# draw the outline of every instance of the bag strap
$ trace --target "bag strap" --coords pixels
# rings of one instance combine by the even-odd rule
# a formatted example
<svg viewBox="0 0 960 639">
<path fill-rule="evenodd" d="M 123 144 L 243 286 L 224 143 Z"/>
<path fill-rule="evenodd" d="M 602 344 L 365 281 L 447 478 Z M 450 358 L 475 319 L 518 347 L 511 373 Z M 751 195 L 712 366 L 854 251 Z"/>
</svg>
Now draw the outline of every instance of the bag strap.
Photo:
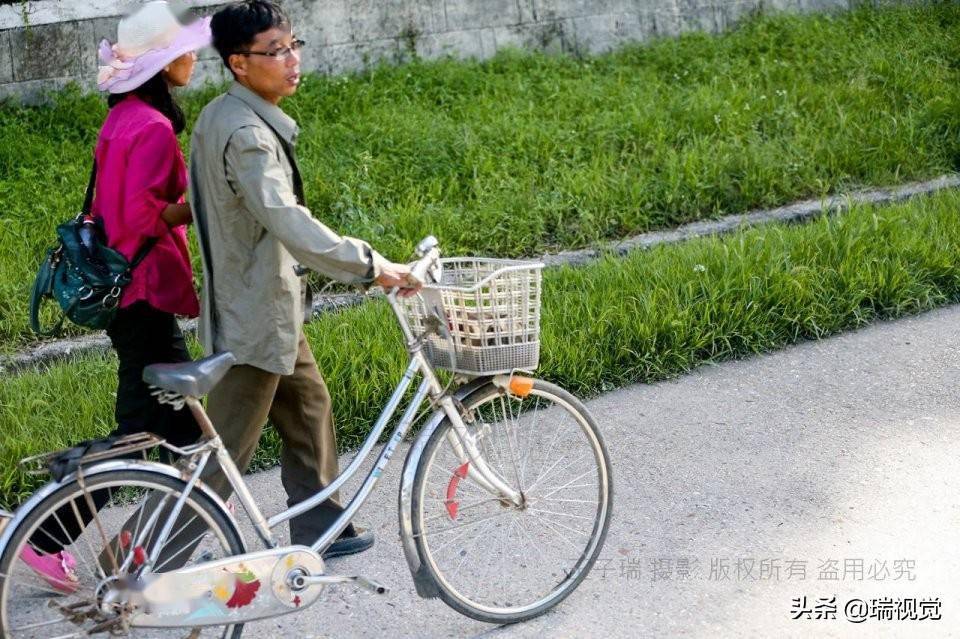
<svg viewBox="0 0 960 639">
<path fill-rule="evenodd" d="M 136 268 L 146 257 L 147 255 L 160 239 L 159 237 L 149 237 L 143 244 L 134 257 L 129 266 L 128 271 L 129 272 Z"/>
<path fill-rule="evenodd" d="M 296 198 L 299 205 L 306 207 L 306 201 L 304 188 L 302 179 L 292 145 L 287 142 L 267 120 L 257 114 L 267 127 L 273 132 L 285 154 L 291 166 L 293 172 L 294 192 Z M 303 314 L 304 314 L 304 322 L 308 322 L 312 319 L 313 307 L 313 291 L 308 281 L 304 281 L 305 291 Z M 294 268 L 298 274 L 302 276 L 305 272 L 301 273 L 300 269 L 303 268 L 298 265 Z"/>
<path fill-rule="evenodd" d="M 291 165 L 293 171 L 294 191 L 299 205 L 306 207 L 306 203 L 305 192 L 302 179 L 295 156 L 294 156 L 292 148 L 284 139 L 277 135 L 281 145 L 285 152 Z"/>
<path fill-rule="evenodd" d="M 97 170 L 97 166 L 96 159 L 94 159 L 90 177 L 81 211 L 86 217 L 91 214 L 92 205 L 95 189 Z M 136 268 L 147 256 L 151 250 L 159 241 L 160 237 L 149 237 L 141 246 L 130 263 L 128 270 L 129 272 Z"/>
<path fill-rule="evenodd" d="M 297 201 L 300 206 L 306 206 L 306 200 L 302 177 L 300 173 L 294 151 L 292 147 L 277 131 L 266 119 L 257 114 L 266 126 L 273 132 L 285 154 L 291 166 L 293 173 L 294 191 Z"/>
<path fill-rule="evenodd" d="M 39 313 L 44 301 L 52 298 L 53 272 L 53 262 L 58 249 L 51 249 L 41 266 L 40 271 L 37 275 L 31 293 L 29 307 L 29 318 L 31 329 L 37 334 L 43 336 L 53 336 L 59 334 L 65 319 L 65 314 L 61 313 L 60 318 L 55 326 L 47 330 L 43 330 L 40 325 Z"/>
<path fill-rule="evenodd" d="M 65 314 L 61 313 L 59 320 L 52 328 L 44 331 L 40 325 L 39 313 L 45 299 L 52 299 L 53 271 L 55 262 L 59 257 L 62 246 L 51 249 L 46 257 L 36 278 L 31 293 L 29 305 L 29 321 L 31 328 L 36 334 L 49 337 L 59 334 L 65 320 Z M 96 158 L 94 159 L 81 210 L 82 216 L 88 216 L 91 211 L 97 172 Z"/>
<path fill-rule="evenodd" d="M 85 199 L 81 208 L 81 212 L 85 215 L 89 215 L 91 211 L 97 172 L 97 168 L 96 159 L 94 159 L 88 184 L 85 195 Z"/>
</svg>

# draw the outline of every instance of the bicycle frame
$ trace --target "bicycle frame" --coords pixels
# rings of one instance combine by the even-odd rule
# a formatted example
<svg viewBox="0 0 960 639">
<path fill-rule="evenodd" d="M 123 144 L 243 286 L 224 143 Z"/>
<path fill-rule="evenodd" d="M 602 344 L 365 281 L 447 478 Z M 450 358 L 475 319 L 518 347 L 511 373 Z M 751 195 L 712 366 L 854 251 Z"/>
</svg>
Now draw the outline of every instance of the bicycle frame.
<svg viewBox="0 0 960 639">
<path fill-rule="evenodd" d="M 423 337 L 415 337 L 401 310 L 394 290 L 386 296 L 403 333 L 410 358 L 407 368 L 362 446 L 348 466 L 324 489 L 311 497 L 269 518 L 263 515 L 198 398 L 189 397 L 185 400 L 205 435 L 205 441 L 197 447 L 176 450 L 182 454 L 201 455 L 200 463 L 193 464 L 188 486 L 193 487 L 199 479 L 209 458 L 215 457 L 265 546 L 274 549 L 277 543 L 271 531 L 279 524 L 308 511 L 326 500 L 355 475 L 374 447 L 399 407 L 404 395 L 415 377 L 420 374 L 423 378 L 375 463 L 360 487 L 330 528 L 310 546 L 313 551 L 321 554 L 344 530 L 375 487 L 400 442 L 406 435 L 426 397 L 439 409 L 418 440 L 424 440 L 445 415 L 453 424 L 449 442 L 462 462 L 468 462 L 468 477 L 498 497 L 517 505 L 521 504 L 522 496 L 487 465 L 452 396 L 446 394 L 432 366 L 422 351 Z M 180 497 L 157 540 L 154 553 L 159 553 L 188 494 L 188 489 Z M 408 529 L 401 514 L 401 529 Z M 150 565 L 156 561 L 156 556 L 150 556 Z"/>
<path fill-rule="evenodd" d="M 76 471 L 43 487 L 16 513 L 0 512 L 0 549 L 4 549 L 22 520 L 56 490 L 85 501 L 105 545 L 99 554 L 87 541 L 98 576 L 93 597 L 60 610 L 68 622 L 90 619 L 96 624 L 90 632 L 125 631 L 135 627 L 194 628 L 238 624 L 290 613 L 316 602 L 325 585 L 347 583 L 381 594 L 386 588 L 364 577 L 328 574 L 321 555 L 346 528 L 373 491 L 401 442 L 421 415 L 432 412 L 409 449 L 400 479 L 399 518 L 401 543 L 419 596 L 441 597 L 455 609 L 477 620 L 510 623 L 544 613 L 574 590 L 592 565 L 609 524 L 609 463 L 596 425 L 579 402 L 551 383 L 514 375 L 524 365 L 535 366 L 536 354 L 511 360 L 502 357 L 470 363 L 473 334 L 491 332 L 483 328 L 468 334 L 466 356 L 452 339 L 475 319 L 449 320 L 441 307 L 486 307 L 485 297 L 461 302 L 424 294 L 422 309 L 401 305 L 396 288 L 385 296 L 402 332 L 409 357 L 406 368 L 364 442 L 346 467 L 327 485 L 302 502 L 267 518 L 261 511 L 199 398 L 237 361 L 227 353 L 190 365 L 149 368 L 143 378 L 156 386 L 159 402 L 189 408 L 204 436 L 192 446 L 176 447 L 154 436 L 150 441 L 119 441 L 109 450 L 80 456 Z M 593 456 L 585 457 L 598 468 L 598 499 L 564 500 L 603 505 L 594 518 L 572 515 L 592 522 L 587 545 L 571 571 L 565 568 L 569 560 L 559 560 L 567 577 L 557 583 L 554 569 L 544 569 L 545 592 L 528 586 L 532 599 L 500 606 L 496 591 L 491 606 L 484 594 L 475 599 L 452 588 L 427 539 L 429 522 L 456 515 L 460 501 L 453 498 L 461 479 L 488 493 L 479 499 L 500 513 L 498 506 L 524 511 L 539 500 L 520 488 L 521 470 L 513 455 L 516 489 L 486 462 L 487 435 L 494 432 L 495 410 L 487 406 L 505 403 L 531 394 L 559 407 L 585 434 Z M 359 472 L 410 393 L 410 398 L 368 473 L 332 524 L 309 545 L 281 545 L 272 531 L 281 523 L 307 513 L 328 500 Z M 97 487 L 128 486 L 144 486 L 152 496 L 139 501 L 135 530 L 124 524 L 119 532 L 108 534 L 90 492 Z M 247 548 L 232 510 L 205 480 L 215 470 L 221 471 L 262 541 L 263 549 Z M 421 259 L 410 269 L 409 282 L 441 281 L 439 254 L 434 238 L 426 238 L 416 249 Z M 452 391 L 441 380 L 431 361 L 439 354 L 451 356 L 451 371 L 485 371 Z M 159 445 L 180 456 L 173 466 L 146 460 L 146 453 Z M 187 541 L 180 541 L 180 535 L 198 518 L 210 528 Z M 113 449 L 144 451 L 143 461 L 109 458 Z M 185 563 L 196 548 L 219 539 L 219 551 L 204 548 L 193 564 L 171 565 L 174 559 Z M 566 457 L 566 453 L 538 475 L 530 490 Z M 55 502 L 36 515 L 44 522 L 61 502 Z M 491 462 L 504 463 L 503 449 L 494 445 Z M 451 553 L 458 572 L 468 550 Z M 434 349 L 436 336 L 448 338 L 450 348 Z M 440 485 L 432 487 L 434 462 L 439 461 Z M 508 535 L 515 531 L 497 521 L 493 527 Z M 74 501 L 70 502 L 79 524 L 86 527 Z M 486 557 L 477 553 L 485 583 Z M 550 453 L 561 429 L 558 424 L 551 438 Z M 177 482 L 150 477 L 150 473 L 175 478 Z M 171 554 L 162 552 L 176 534 Z M 42 624 L 11 625 L 15 631 Z M 460 522 L 441 531 L 476 524 Z M 55 610 L 53 619 L 41 624 L 62 623 Z M 515 317 L 513 297 L 509 297 L 510 317 Z M 2 609 L 4 629 L 8 627 L 7 608 Z M 477 539 L 493 531 L 487 523 Z M 184 509 L 193 508 L 196 514 L 187 520 Z M 456 268 L 447 280 L 460 281 Z M 514 361 L 520 368 L 497 368 Z M 217 539 L 206 539 L 210 529 Z"/>
</svg>

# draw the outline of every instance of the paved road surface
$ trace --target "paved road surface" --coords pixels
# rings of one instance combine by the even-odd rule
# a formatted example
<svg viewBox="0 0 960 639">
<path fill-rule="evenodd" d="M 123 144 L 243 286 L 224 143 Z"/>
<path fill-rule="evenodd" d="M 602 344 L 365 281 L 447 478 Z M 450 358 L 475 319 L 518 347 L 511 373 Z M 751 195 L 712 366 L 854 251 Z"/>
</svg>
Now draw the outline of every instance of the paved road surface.
<svg viewBox="0 0 960 639">
<path fill-rule="evenodd" d="M 707 367 L 670 382 L 625 388 L 588 402 L 602 427 L 613 458 L 615 515 L 599 565 L 576 593 L 553 612 L 525 625 L 497 628 L 462 617 L 437 600 L 417 599 L 399 546 L 396 507 L 399 463 L 390 469 L 372 500 L 360 511 L 359 520 L 377 531 L 378 544 L 367 554 L 328 562 L 331 572 L 368 575 L 393 588 L 382 598 L 343 587 L 329 588 L 315 606 L 301 614 L 248 625 L 249 637 L 942 637 L 960 635 L 960 354 L 960 307 L 954 307 L 745 360 Z M 849 600 L 886 598 L 916 602 L 938 599 L 940 620 L 848 621 L 844 610 Z M 284 501 L 276 470 L 252 477 L 258 497 L 271 513 Z M 820 598 L 836 598 L 836 619 L 796 619 L 793 598 L 804 598 L 814 618 Z"/>
</svg>

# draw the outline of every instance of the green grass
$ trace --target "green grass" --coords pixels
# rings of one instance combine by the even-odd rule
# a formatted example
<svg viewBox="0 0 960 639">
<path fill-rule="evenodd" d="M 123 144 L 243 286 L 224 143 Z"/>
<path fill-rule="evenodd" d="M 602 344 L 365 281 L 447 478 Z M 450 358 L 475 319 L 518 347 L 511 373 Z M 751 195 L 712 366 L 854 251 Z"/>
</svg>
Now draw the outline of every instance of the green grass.
<svg viewBox="0 0 960 639">
<path fill-rule="evenodd" d="M 871 321 L 914 313 L 960 300 L 960 217 L 960 193 L 952 191 L 885 208 L 859 206 L 841 217 L 823 217 L 803 226 L 774 226 L 749 230 L 722 238 L 707 238 L 633 254 L 623 259 L 608 258 L 584 267 L 552 269 L 545 272 L 541 367 L 538 373 L 585 397 L 633 382 L 650 382 L 675 376 L 703 363 L 745 356 L 867 324 Z M 106 432 L 110 429 L 116 364 L 111 356 L 89 356 L 0 381 L 0 502 L 8 508 L 29 493 L 36 483 L 17 472 L 17 459 Z M 308 326 L 308 335 L 333 398 L 341 446 L 354 446 L 365 436 L 403 370 L 404 356 L 398 329 L 393 328 L 387 304 L 377 302 L 322 317 Z M 254 464 L 260 468 L 277 460 L 278 438 L 269 429 Z"/>
<path fill-rule="evenodd" d="M 572 248 L 651 229 L 865 185 L 883 185 L 955 170 L 960 161 L 960 4 L 947 3 L 860 11 L 834 16 L 783 16 L 754 19 L 724 37 L 691 34 L 588 59 L 507 52 L 487 62 L 419 61 L 338 78 L 308 77 L 298 95 L 283 105 L 303 126 L 299 149 L 309 201 L 318 217 L 344 233 L 372 239 L 387 256 L 406 260 L 418 238 L 433 232 L 450 251 L 504 256 L 532 255 L 557 247 Z M 26 301 L 30 282 L 56 223 L 72 214 L 81 202 L 93 142 L 105 112 L 101 98 L 67 90 L 51 108 L 0 108 L 0 291 L 0 352 L 32 339 L 26 328 Z M 186 97 L 190 120 L 216 91 L 209 88 Z"/>
</svg>

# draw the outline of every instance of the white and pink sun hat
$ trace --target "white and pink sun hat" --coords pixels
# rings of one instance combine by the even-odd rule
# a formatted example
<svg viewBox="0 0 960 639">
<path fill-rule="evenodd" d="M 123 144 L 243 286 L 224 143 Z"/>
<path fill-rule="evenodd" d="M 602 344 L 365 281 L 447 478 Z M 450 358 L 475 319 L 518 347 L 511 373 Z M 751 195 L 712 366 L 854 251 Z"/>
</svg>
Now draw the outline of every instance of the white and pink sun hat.
<svg viewBox="0 0 960 639">
<path fill-rule="evenodd" d="M 111 93 L 123 93 L 134 90 L 158 73 L 166 66 L 184 54 L 200 49 L 211 44 L 210 18 L 206 17 L 185 25 L 179 21 L 165 0 L 155 0 L 144 5 L 132 14 L 122 19 L 119 24 L 117 43 L 112 45 L 106 39 L 101 42 L 99 48 L 100 65 L 97 82 L 99 89 Z"/>
</svg>

